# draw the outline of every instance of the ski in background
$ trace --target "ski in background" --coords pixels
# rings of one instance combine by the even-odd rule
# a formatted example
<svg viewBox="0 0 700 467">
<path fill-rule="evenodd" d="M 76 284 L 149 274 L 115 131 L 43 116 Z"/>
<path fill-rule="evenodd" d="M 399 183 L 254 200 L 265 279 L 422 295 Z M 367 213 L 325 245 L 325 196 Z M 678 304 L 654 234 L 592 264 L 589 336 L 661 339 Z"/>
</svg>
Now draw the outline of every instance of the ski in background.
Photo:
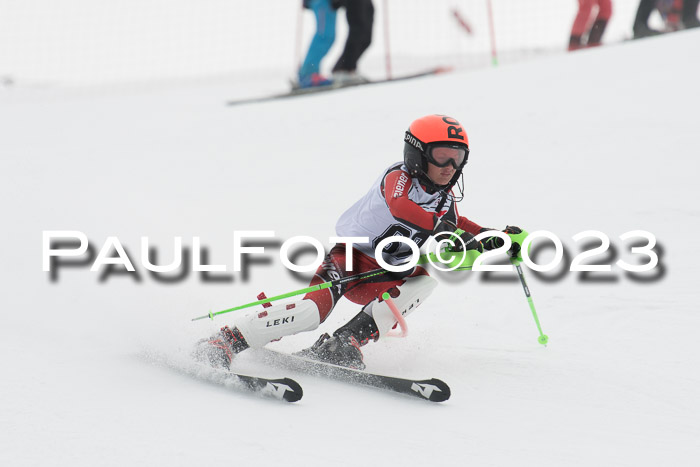
<svg viewBox="0 0 700 467">
<path fill-rule="evenodd" d="M 341 84 L 334 84 L 304 88 L 293 89 L 289 92 L 266 96 L 227 101 L 227 105 L 231 106 L 244 104 L 264 102 L 315 94 L 353 87 L 362 86 L 400 81 L 412 79 L 444 73 L 451 71 L 452 69 L 448 67 L 438 67 L 425 71 L 416 73 L 388 79 L 372 80 L 365 82 L 357 82 Z"/>
</svg>

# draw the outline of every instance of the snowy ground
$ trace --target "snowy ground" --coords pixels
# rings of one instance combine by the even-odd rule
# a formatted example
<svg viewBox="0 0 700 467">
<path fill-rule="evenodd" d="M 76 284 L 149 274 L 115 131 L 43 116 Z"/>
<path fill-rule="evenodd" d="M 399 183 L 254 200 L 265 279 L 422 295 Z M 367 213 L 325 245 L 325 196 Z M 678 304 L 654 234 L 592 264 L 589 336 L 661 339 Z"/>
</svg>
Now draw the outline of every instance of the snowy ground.
<svg viewBox="0 0 700 467">
<path fill-rule="evenodd" d="M 487 70 L 342 91 L 301 99 L 230 108 L 222 104 L 234 91 L 228 82 L 113 92 L 74 93 L 58 90 L 0 89 L 0 196 L 4 218 L 0 343 L 0 465 L 269 465 L 276 461 L 291 465 L 616 465 L 695 465 L 700 454 L 700 405 L 697 401 L 700 323 L 693 237 L 700 226 L 697 150 L 700 66 L 696 58 L 700 32 L 694 31 Z M 173 236 L 182 236 L 186 247 L 196 235 L 209 250 L 209 262 L 232 268 L 233 231 L 274 229 L 279 240 L 305 234 L 326 241 L 340 213 L 366 191 L 384 167 L 401 158 L 403 132 L 413 118 L 435 112 L 456 116 L 468 128 L 472 150 L 461 213 L 484 225 L 553 231 L 576 255 L 575 233 L 593 229 L 606 233 L 617 247 L 618 258 L 633 259 L 617 236 L 639 228 L 654 233 L 663 247 L 661 279 L 637 282 L 615 267 L 606 282 L 583 281 L 573 272 L 549 283 L 526 271 L 550 346 L 542 347 L 518 282 L 485 282 L 478 272 L 448 277 L 409 322 L 410 336 L 366 346 L 367 370 L 448 381 L 454 394 L 445 404 L 433 404 L 291 373 L 305 388 L 305 398 L 297 404 L 278 403 L 204 384 L 143 360 L 145 350 L 182 354 L 194 342 L 228 320 L 189 322 L 195 316 L 252 300 L 262 289 L 271 295 L 304 286 L 283 269 L 272 247 L 267 265 L 254 264 L 246 281 L 238 272 L 229 283 L 204 283 L 193 273 L 172 285 L 158 282 L 140 266 L 140 236 L 149 236 L 164 263 L 172 257 Z M 43 230 L 81 230 L 97 251 L 111 234 L 123 241 L 140 274 L 111 275 L 104 281 L 87 266 L 60 269 L 56 283 L 41 268 L 41 236 Z M 319 331 L 331 331 L 355 314 L 357 308 L 343 302 Z M 287 338 L 274 346 L 293 351 L 315 340 L 316 332 Z M 259 366 L 243 353 L 237 367 L 279 377 L 280 371 Z"/>
</svg>

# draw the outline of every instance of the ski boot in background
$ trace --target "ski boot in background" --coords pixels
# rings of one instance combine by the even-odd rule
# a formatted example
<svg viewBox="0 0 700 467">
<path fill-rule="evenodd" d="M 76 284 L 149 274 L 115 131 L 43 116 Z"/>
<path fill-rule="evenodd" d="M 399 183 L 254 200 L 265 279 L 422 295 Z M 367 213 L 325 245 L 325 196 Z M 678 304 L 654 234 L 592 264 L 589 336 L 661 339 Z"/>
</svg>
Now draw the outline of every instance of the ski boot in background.
<svg viewBox="0 0 700 467">
<path fill-rule="evenodd" d="M 333 72 L 332 77 L 334 84 L 340 87 L 357 85 L 370 83 L 369 79 L 361 75 L 354 70 L 338 70 Z"/>
<path fill-rule="evenodd" d="M 311 73 L 310 75 L 304 76 L 300 76 L 297 81 L 292 81 L 292 90 L 309 89 L 307 88 L 325 87 L 333 85 L 333 80 L 325 77 L 319 73 Z"/>
</svg>

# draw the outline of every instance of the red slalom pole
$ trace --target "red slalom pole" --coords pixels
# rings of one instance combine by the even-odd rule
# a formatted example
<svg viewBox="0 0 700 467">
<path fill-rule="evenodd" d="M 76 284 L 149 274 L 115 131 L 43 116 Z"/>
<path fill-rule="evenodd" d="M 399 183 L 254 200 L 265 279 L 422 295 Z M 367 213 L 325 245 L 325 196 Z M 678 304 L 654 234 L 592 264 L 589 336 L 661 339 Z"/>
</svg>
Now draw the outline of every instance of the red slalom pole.
<svg viewBox="0 0 700 467">
<path fill-rule="evenodd" d="M 458 23 L 466 32 L 468 35 L 472 35 L 472 30 L 469 24 L 468 23 L 461 14 L 458 9 L 454 8 L 452 12 Z"/>
<path fill-rule="evenodd" d="M 491 48 L 491 53 L 493 67 L 498 65 L 497 51 L 495 37 L 495 32 L 491 0 L 486 0 L 487 4 L 487 8 L 489 21 L 490 36 Z"/>
<path fill-rule="evenodd" d="M 388 0 L 383 0 L 384 20 L 384 32 L 385 54 L 386 78 L 388 80 L 392 79 L 391 61 L 390 54 L 390 43 L 388 11 Z"/>
</svg>

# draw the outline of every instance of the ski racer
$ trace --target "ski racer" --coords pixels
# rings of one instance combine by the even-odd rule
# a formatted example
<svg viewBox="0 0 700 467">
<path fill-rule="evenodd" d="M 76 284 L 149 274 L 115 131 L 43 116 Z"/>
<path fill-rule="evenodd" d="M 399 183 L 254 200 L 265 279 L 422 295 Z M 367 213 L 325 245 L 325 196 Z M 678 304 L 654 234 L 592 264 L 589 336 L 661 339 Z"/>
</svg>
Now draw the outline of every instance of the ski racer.
<svg viewBox="0 0 700 467">
<path fill-rule="evenodd" d="M 453 188 L 461 176 L 469 155 L 468 137 L 462 125 L 456 119 L 442 115 L 429 115 L 413 121 L 404 137 L 404 160 L 388 167 L 367 193 L 342 214 L 336 225 L 337 235 L 344 237 L 368 237 L 369 243 L 353 244 L 351 269 L 345 244 L 335 244 L 319 267 L 310 286 L 381 268 L 375 258 L 375 247 L 382 239 L 392 236 L 402 236 L 412 239 L 420 248 L 431 235 L 461 229 L 464 245 L 457 241 L 453 251 L 467 249 L 488 250 L 501 247 L 504 240 L 494 236 L 477 243 L 473 237 L 486 229 L 458 213 Z M 381 297 L 387 291 L 397 307 L 405 317 L 427 299 L 438 283 L 422 266 L 402 273 L 389 273 L 309 293 L 300 300 L 249 312 L 236 318 L 231 326 L 225 326 L 211 338 L 200 341 L 194 354 L 201 360 L 208 360 L 212 365 L 228 368 L 234 355 L 250 347 L 259 348 L 282 337 L 315 329 L 325 321 L 342 296 L 363 307 L 357 315 L 330 336 L 325 332 L 312 347 L 299 353 L 314 359 L 358 369 L 365 369 L 360 347 L 385 335 L 396 325 L 396 320 L 387 303 Z M 395 266 L 405 261 L 412 253 L 410 246 L 400 242 L 391 242 L 382 249 L 383 260 Z M 509 254 L 516 256 L 519 252 L 520 246 L 514 242 Z M 505 233 L 521 233 L 517 227 L 506 227 Z"/>
</svg>

